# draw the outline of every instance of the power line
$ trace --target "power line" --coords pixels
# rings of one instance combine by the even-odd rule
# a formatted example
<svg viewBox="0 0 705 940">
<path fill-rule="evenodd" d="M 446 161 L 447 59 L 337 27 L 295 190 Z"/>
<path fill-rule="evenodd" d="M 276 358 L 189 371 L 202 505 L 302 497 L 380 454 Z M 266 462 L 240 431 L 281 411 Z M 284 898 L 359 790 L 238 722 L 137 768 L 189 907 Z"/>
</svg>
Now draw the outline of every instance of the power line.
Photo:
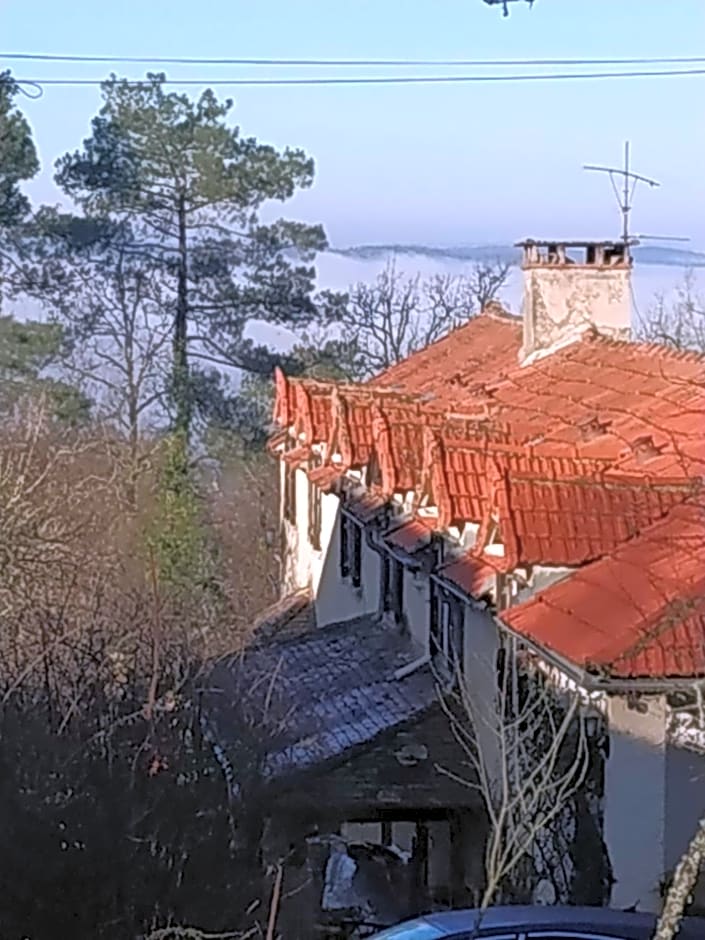
<svg viewBox="0 0 705 940">
<path fill-rule="evenodd" d="M 571 66 L 694 65 L 705 63 L 705 56 L 677 57 L 602 58 L 524 59 L 373 59 L 369 58 L 349 59 L 315 58 L 227 58 L 112 56 L 34 53 L 0 53 L 0 60 L 43 61 L 75 63 L 87 63 L 197 65 L 233 65 L 277 67 L 281 66 L 336 67 L 476 67 Z"/>
<path fill-rule="evenodd" d="M 277 78 L 261 79 L 255 78 L 193 79 L 165 78 L 161 84 L 188 86 L 298 86 L 333 85 L 368 85 L 457 84 L 616 79 L 650 78 L 705 75 L 705 68 L 699 69 L 684 69 L 565 73 L 536 73 L 505 75 L 402 76 L 365 77 Z M 31 78 L 11 77 L 11 81 L 19 86 L 31 86 L 40 90 L 44 86 L 101 86 L 106 79 L 60 78 Z M 147 79 L 118 79 L 129 86 L 146 87 L 153 83 Z"/>
</svg>

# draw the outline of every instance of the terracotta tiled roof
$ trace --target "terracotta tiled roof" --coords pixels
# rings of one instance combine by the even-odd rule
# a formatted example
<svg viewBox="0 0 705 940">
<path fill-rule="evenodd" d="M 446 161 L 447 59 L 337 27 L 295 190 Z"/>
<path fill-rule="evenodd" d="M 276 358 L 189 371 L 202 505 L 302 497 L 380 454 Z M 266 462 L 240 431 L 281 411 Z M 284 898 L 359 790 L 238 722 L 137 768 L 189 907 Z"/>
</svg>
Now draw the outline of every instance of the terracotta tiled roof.
<svg viewBox="0 0 705 940">
<path fill-rule="evenodd" d="M 498 570 L 492 561 L 478 558 L 470 554 L 468 554 L 462 558 L 452 562 L 439 571 L 442 578 L 454 584 L 464 592 L 473 597 L 478 598 L 488 591 L 494 583 Z"/>
<path fill-rule="evenodd" d="M 599 558 L 661 517 L 689 495 L 692 475 L 677 474 L 671 466 L 663 478 L 650 467 L 663 461 L 663 455 L 643 460 L 639 466 L 624 466 L 612 439 L 603 441 L 603 453 L 593 446 L 595 434 L 602 437 L 603 423 L 592 424 L 583 433 L 588 440 L 583 453 L 575 442 L 559 444 L 538 438 L 531 445 L 484 436 L 473 420 L 455 416 L 449 418 L 412 398 L 389 392 L 373 395 L 365 388 L 304 382 L 308 397 L 299 401 L 317 402 L 318 414 L 329 414 L 330 426 L 320 428 L 324 441 L 334 433 L 332 397 L 334 390 L 344 412 L 352 466 L 365 466 L 374 449 L 383 468 L 382 495 L 421 490 L 425 479 L 441 512 L 440 527 L 465 522 L 490 524 L 490 515 L 498 525 L 506 550 L 504 564 L 507 569 L 519 563 L 573 565 Z M 312 471 L 326 488 L 347 466 L 329 466 Z M 307 450 L 302 445 L 285 455 L 285 460 L 304 461 Z M 479 436 L 467 437 L 469 430 Z"/>
<path fill-rule="evenodd" d="M 295 432 L 298 444 L 329 443 L 328 453 L 341 457 L 340 472 L 376 463 L 379 487 L 358 505 L 362 518 L 369 519 L 392 494 L 412 492 L 419 506 L 424 501 L 437 507 L 439 529 L 466 522 L 479 523 L 478 548 L 452 571 L 471 590 L 486 559 L 483 553 L 494 527 L 505 552 L 488 563 L 506 572 L 523 563 L 594 568 L 595 559 L 616 558 L 627 544 L 635 553 L 643 543 L 634 537 L 664 517 L 670 519 L 705 479 L 705 357 L 659 346 L 606 339 L 594 331 L 528 365 L 518 365 L 522 323 L 517 318 L 491 313 L 479 317 L 365 384 L 356 386 L 277 378 L 276 416 Z M 682 620 L 683 644 L 700 630 L 699 613 Z M 622 669 L 649 674 L 653 666 L 643 657 Z M 577 633 L 572 658 L 589 657 L 589 642 L 581 654 L 581 633 Z"/>
<path fill-rule="evenodd" d="M 500 532 L 505 543 L 507 538 L 502 526 L 512 529 L 512 537 L 516 542 L 516 562 L 522 564 L 577 565 L 593 560 L 611 552 L 625 541 L 665 515 L 673 506 L 684 501 L 688 493 L 687 489 L 604 484 L 586 480 L 540 481 L 533 479 L 510 479 L 508 487 L 508 508 L 504 517 L 500 511 Z"/>
<path fill-rule="evenodd" d="M 354 497 L 348 499 L 345 503 L 345 509 L 353 515 L 361 522 L 367 522 L 371 520 L 376 516 L 383 512 L 389 501 L 381 494 L 374 492 L 362 493 Z"/>
<path fill-rule="evenodd" d="M 566 565 L 580 564 L 602 556 L 667 513 L 671 507 L 685 500 L 692 491 L 689 485 L 650 485 L 609 478 L 607 463 L 569 458 L 538 457 L 466 441 L 442 445 L 441 452 L 449 504 L 448 515 L 454 521 L 484 522 L 491 514 L 499 527 L 500 539 L 508 550 L 505 567 L 535 563 Z"/>
<path fill-rule="evenodd" d="M 414 519 L 399 526 L 386 533 L 385 541 L 391 545 L 401 549 L 408 554 L 413 554 L 429 544 L 434 527 L 419 519 Z"/>
<path fill-rule="evenodd" d="M 438 403 L 443 402 L 453 407 L 459 398 L 470 389 L 487 381 L 493 381 L 516 366 L 522 338 L 522 323 L 520 318 L 507 313 L 484 312 L 453 331 L 443 338 L 388 369 L 367 384 L 375 388 L 395 388 L 403 391 L 431 395 Z"/>
<path fill-rule="evenodd" d="M 439 394 L 430 401 L 423 398 L 424 383 L 409 378 L 402 392 L 366 386 L 340 386 L 338 392 L 347 405 L 345 418 L 351 439 L 353 464 L 364 465 L 373 446 L 373 409 L 382 410 L 393 437 L 392 458 L 400 471 L 415 473 L 421 451 L 421 429 L 425 425 L 437 430 L 446 441 L 464 437 L 481 438 L 489 443 L 529 447 L 536 455 L 590 459 L 610 463 L 610 474 L 620 477 L 630 474 L 637 479 L 681 480 L 705 474 L 705 359 L 690 353 L 678 353 L 653 345 L 619 342 L 589 335 L 530 366 L 510 370 L 493 384 L 452 391 L 452 402 Z M 302 388 L 297 407 L 309 410 L 309 416 L 301 419 L 301 427 L 309 423 L 313 440 L 326 441 L 333 431 L 332 384 L 298 381 L 288 384 Z M 453 388 L 445 376 L 438 376 L 439 387 Z M 418 353 L 406 361 L 413 364 L 424 353 Z"/>
<path fill-rule="evenodd" d="M 324 465 L 308 470 L 308 476 L 310 481 L 318 486 L 321 490 L 326 491 L 330 490 L 334 482 L 340 478 L 340 469 L 335 466 L 329 465 Z"/>
<path fill-rule="evenodd" d="M 590 670 L 624 678 L 653 677 L 681 677 L 705 674 L 705 506 L 689 502 L 671 510 L 668 516 L 602 559 L 584 567 L 524 603 L 502 613 L 502 619 L 509 627 L 545 648 Z"/>
<path fill-rule="evenodd" d="M 647 474 L 654 478 L 681 478 L 705 474 L 705 358 L 694 353 L 673 351 L 661 346 L 613 341 L 590 333 L 582 339 L 529 366 L 514 369 L 491 392 L 493 419 L 507 423 L 516 439 L 534 439 L 537 454 L 572 453 L 617 462 L 614 472 Z"/>
<path fill-rule="evenodd" d="M 438 343 L 385 373 L 380 384 L 389 388 L 386 376 L 396 375 L 395 388 L 409 395 L 433 391 L 432 406 L 437 409 L 445 406 L 461 413 L 486 411 L 488 425 L 525 444 L 532 440 L 538 454 L 567 454 L 616 461 L 618 471 L 679 478 L 705 473 L 705 359 L 695 353 L 675 351 L 651 344 L 619 342 L 588 332 L 582 339 L 528 366 L 517 366 L 516 344 L 508 343 L 509 355 L 499 355 L 496 369 L 487 376 L 485 367 L 468 369 L 468 379 L 456 379 L 467 352 L 462 342 Z M 425 375 L 425 369 L 438 369 L 433 382 Z M 471 321 L 464 336 L 472 340 Z"/>
</svg>

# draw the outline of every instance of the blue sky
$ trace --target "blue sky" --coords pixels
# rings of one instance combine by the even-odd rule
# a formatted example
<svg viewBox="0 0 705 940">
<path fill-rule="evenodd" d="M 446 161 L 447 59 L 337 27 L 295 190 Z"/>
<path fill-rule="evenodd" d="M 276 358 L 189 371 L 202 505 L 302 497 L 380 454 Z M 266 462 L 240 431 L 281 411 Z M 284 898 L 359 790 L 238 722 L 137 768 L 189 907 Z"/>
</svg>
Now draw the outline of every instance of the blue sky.
<svg viewBox="0 0 705 940">
<path fill-rule="evenodd" d="M 245 133 L 278 145 L 301 146 L 316 158 L 317 176 L 313 189 L 294 198 L 285 214 L 324 224 L 333 245 L 390 241 L 444 244 L 547 236 L 616 235 L 618 220 L 608 179 L 582 172 L 583 162 L 620 162 L 624 138 L 632 140 L 634 169 L 661 180 L 662 188 L 638 193 L 633 230 L 689 236 L 696 247 L 705 247 L 705 186 L 701 164 L 705 151 L 704 76 L 682 78 L 456 86 L 355 86 L 217 89 L 219 94 L 235 97 L 234 119 Z M 495 58 L 681 56 L 704 54 L 705 0 L 537 0 L 533 9 L 514 3 L 509 19 L 480 0 L 219 0 L 98 3 L 93 0 L 0 0 L 0 42 L 4 52 L 210 57 Z M 29 186 L 33 199 L 55 202 L 51 165 L 61 153 L 79 146 L 100 103 L 98 88 L 48 88 L 40 101 L 21 101 L 34 129 L 42 157 L 42 175 Z M 0 62 L 20 77 L 105 77 L 111 66 Z M 236 76 L 309 75 L 310 69 L 171 67 L 168 77 L 211 80 Z M 146 66 L 115 66 L 119 74 L 141 77 Z M 329 67 L 315 74 L 344 74 Z M 376 67 L 365 74 L 390 74 Z"/>
</svg>

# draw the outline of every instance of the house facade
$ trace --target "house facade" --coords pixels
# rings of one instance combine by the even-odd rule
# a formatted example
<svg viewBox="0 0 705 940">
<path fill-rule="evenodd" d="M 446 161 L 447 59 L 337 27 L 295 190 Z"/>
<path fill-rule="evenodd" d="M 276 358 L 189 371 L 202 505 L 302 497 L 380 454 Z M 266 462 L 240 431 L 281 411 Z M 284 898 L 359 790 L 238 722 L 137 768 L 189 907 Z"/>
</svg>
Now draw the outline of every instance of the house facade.
<svg viewBox="0 0 705 940">
<path fill-rule="evenodd" d="M 705 809 L 705 784 L 703 683 L 705 674 L 705 360 L 694 354 L 631 340 L 631 257 L 623 243 L 523 242 L 523 248 L 524 300 L 520 318 L 494 303 L 452 333 L 364 384 L 346 385 L 276 376 L 275 432 L 269 447 L 280 463 L 284 595 L 304 588 L 311 591 L 317 629 L 361 619 L 407 642 L 406 662 L 394 673 L 402 678 L 454 660 L 468 695 L 489 729 L 496 720 L 498 661 L 502 655 L 530 655 L 562 695 L 578 697 L 599 751 L 599 806 L 592 812 L 608 857 L 611 905 L 655 910 L 664 886 Z"/>
</svg>

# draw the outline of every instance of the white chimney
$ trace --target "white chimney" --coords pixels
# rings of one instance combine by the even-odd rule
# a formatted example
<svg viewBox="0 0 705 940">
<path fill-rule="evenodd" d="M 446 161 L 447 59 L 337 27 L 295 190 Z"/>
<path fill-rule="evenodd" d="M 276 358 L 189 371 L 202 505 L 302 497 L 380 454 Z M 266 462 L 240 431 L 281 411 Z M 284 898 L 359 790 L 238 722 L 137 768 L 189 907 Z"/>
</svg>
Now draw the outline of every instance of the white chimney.
<svg viewBox="0 0 705 940">
<path fill-rule="evenodd" d="M 619 339 L 629 339 L 631 326 L 631 277 L 632 259 L 623 242 L 548 242 L 528 240 L 517 244 L 523 250 L 522 267 L 524 280 L 522 309 L 523 319 L 523 342 L 520 358 L 522 362 L 533 361 L 574 340 L 589 327 L 595 327 L 601 334 Z"/>
</svg>

